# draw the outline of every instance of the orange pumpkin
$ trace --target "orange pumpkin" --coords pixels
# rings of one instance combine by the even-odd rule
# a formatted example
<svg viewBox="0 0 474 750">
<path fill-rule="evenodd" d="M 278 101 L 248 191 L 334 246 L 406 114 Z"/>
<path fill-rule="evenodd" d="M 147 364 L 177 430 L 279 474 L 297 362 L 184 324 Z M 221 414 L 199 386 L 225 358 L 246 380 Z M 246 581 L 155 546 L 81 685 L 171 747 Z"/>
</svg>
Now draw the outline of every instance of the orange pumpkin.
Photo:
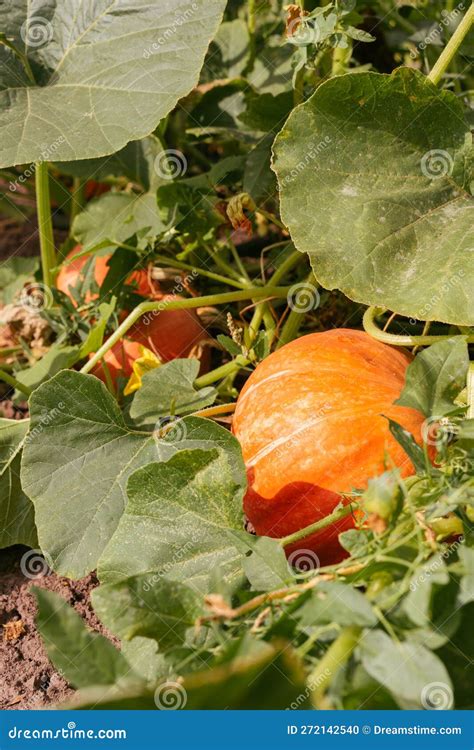
<svg viewBox="0 0 474 750">
<path fill-rule="evenodd" d="M 341 500 L 340 493 L 366 488 L 368 480 L 392 466 L 398 467 L 404 477 L 415 472 L 405 452 L 390 434 L 386 417 L 392 417 L 419 440 L 424 416 L 413 409 L 392 404 L 401 394 L 409 358 L 405 353 L 378 342 L 363 332 L 346 329 L 335 330 L 303 336 L 278 350 L 258 365 L 241 391 L 234 416 L 233 430 L 241 445 L 248 473 L 249 487 L 244 500 L 245 513 L 258 534 L 274 537 L 286 536 L 330 514 Z M 336 563 L 347 556 L 338 541 L 338 533 L 353 526 L 353 519 L 349 516 L 337 523 L 286 548 L 287 554 L 297 549 L 313 550 L 323 565 Z"/>
<path fill-rule="evenodd" d="M 84 267 L 90 258 L 90 256 L 84 256 L 76 257 L 82 250 L 82 246 L 77 244 L 68 254 L 65 259 L 71 262 L 63 264 L 59 272 L 56 283 L 58 289 L 68 296 L 75 303 L 70 290 L 76 285 Z M 146 269 L 139 269 L 131 273 L 127 280 L 127 284 L 133 284 L 137 294 L 148 298 L 151 297 L 161 296 L 158 289 L 150 279 Z M 94 272 L 94 277 L 96 282 L 99 287 L 103 284 L 109 270 L 108 261 L 112 255 L 95 255 Z M 98 296 L 87 292 L 85 301 L 90 302 Z"/>
<path fill-rule="evenodd" d="M 193 310 L 164 310 L 154 313 L 149 313 L 141 318 L 128 332 L 126 338 L 122 339 L 105 354 L 104 359 L 115 385 L 119 375 L 129 378 L 133 369 L 133 363 L 140 355 L 141 344 L 156 354 L 164 363 L 176 358 L 186 358 L 206 337 L 206 333 L 199 320 L 197 313 Z M 96 376 L 105 381 L 102 364 L 98 363 L 92 371 Z M 168 297 L 164 295 L 163 299 L 181 299 L 176 296 Z"/>
</svg>

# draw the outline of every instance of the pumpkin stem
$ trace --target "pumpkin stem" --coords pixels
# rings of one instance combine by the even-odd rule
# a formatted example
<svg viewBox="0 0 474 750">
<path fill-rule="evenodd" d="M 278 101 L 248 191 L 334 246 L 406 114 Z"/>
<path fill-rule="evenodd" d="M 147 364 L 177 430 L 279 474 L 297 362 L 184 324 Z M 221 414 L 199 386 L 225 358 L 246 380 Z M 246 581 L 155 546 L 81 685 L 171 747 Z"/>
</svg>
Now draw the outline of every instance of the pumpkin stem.
<svg viewBox="0 0 474 750">
<path fill-rule="evenodd" d="M 376 318 L 385 313 L 385 308 L 377 307 L 369 307 L 364 314 L 363 321 L 363 326 L 365 331 L 374 338 L 379 341 L 394 346 L 408 347 L 419 346 L 427 346 L 437 342 L 452 338 L 453 334 L 437 335 L 403 335 L 393 334 L 381 329 L 376 322 Z M 465 337 L 468 343 L 474 343 L 474 334 L 469 334 Z"/>
<path fill-rule="evenodd" d="M 326 709 L 331 708 L 325 696 L 327 689 L 337 673 L 348 661 L 359 641 L 362 631 L 361 627 L 351 626 L 343 629 L 338 637 L 331 645 L 316 667 L 310 675 L 308 679 L 308 685 L 311 690 L 311 698 L 313 706 L 317 709 Z"/>
<path fill-rule="evenodd" d="M 474 362 L 470 362 L 467 379 L 467 395 L 468 407 L 467 418 L 474 419 Z"/>
<path fill-rule="evenodd" d="M 318 521 L 289 535 L 279 539 L 279 544 L 284 547 L 307 537 L 329 526 L 350 514 L 353 510 L 352 504 L 349 504 L 339 508 Z"/>
</svg>

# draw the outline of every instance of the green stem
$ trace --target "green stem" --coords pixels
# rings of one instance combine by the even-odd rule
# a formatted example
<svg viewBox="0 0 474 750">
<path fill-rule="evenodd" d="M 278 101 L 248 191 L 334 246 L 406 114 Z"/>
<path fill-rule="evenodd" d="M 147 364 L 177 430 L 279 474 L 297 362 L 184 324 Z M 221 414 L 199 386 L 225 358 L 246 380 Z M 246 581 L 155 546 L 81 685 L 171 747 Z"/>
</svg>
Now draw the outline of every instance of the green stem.
<svg viewBox="0 0 474 750">
<path fill-rule="evenodd" d="M 392 334 L 379 328 L 375 321 L 376 317 L 380 316 L 385 310 L 385 308 L 369 307 L 366 311 L 363 318 L 363 325 L 366 332 L 374 338 L 381 342 L 396 346 L 408 347 L 417 346 L 425 346 L 451 338 L 453 334 L 439 335 L 402 335 Z M 468 343 L 474 343 L 474 335 L 468 335 L 467 338 Z"/>
<path fill-rule="evenodd" d="M 37 85 L 27 56 L 20 51 L 12 42 L 3 36 L 0 39 L 0 43 L 11 50 L 14 54 L 21 62 L 30 81 L 33 85 Z"/>
<path fill-rule="evenodd" d="M 347 48 L 339 47 L 335 47 L 333 51 L 332 60 L 332 66 L 331 75 L 334 76 L 338 75 L 342 75 L 346 73 L 349 66 L 350 61 L 352 53 L 352 47 L 349 43 Z"/>
<path fill-rule="evenodd" d="M 273 340 L 275 329 L 275 323 L 267 302 L 257 306 L 249 326 L 250 338 L 250 343 L 253 343 L 257 335 L 262 319 L 265 319 L 266 327 L 272 341 Z M 278 285 L 289 271 L 303 259 L 305 256 L 295 249 L 275 271 L 271 279 L 271 284 Z"/>
<path fill-rule="evenodd" d="M 225 414 L 233 413 L 236 408 L 236 402 L 231 403 L 222 404 L 215 406 L 210 407 L 194 412 L 192 416 L 198 416 L 207 418 L 219 416 Z"/>
<path fill-rule="evenodd" d="M 0 369 L 0 380 L 2 380 L 9 385 L 14 388 L 18 390 L 28 397 L 31 395 L 32 391 L 29 387 L 25 385 L 20 382 L 13 376 L 4 371 L 5 370 Z"/>
<path fill-rule="evenodd" d="M 451 38 L 435 64 L 427 78 L 436 86 L 440 81 L 474 22 L 474 4 L 472 4 L 459 24 Z"/>
<path fill-rule="evenodd" d="M 333 524 L 349 515 L 353 509 L 351 504 L 348 504 L 316 522 L 287 536 L 283 537 L 278 540 L 280 545 L 284 547 L 301 540 Z"/>
<path fill-rule="evenodd" d="M 71 227 L 75 218 L 84 208 L 86 204 L 86 195 L 85 190 L 87 181 L 80 178 L 74 178 L 71 198 L 70 217 L 70 223 Z"/>
<path fill-rule="evenodd" d="M 181 261 L 162 255 L 153 254 L 153 259 L 157 262 L 167 266 L 176 268 L 181 270 L 185 270 L 190 272 L 239 289 L 246 289 L 246 284 L 223 275 L 217 274 Z M 117 243 L 117 246 L 136 252 L 136 248 L 126 243 Z"/>
<path fill-rule="evenodd" d="M 300 306 L 296 306 L 289 315 L 283 327 L 279 337 L 278 343 L 276 349 L 280 348 L 294 339 L 295 339 L 308 311 L 307 306 L 303 301 Z M 308 287 L 308 294 L 311 295 L 311 291 L 316 281 L 312 271 L 304 282 Z M 300 290 L 304 291 L 302 286 Z"/>
<path fill-rule="evenodd" d="M 362 631 L 361 627 L 351 626 L 343 629 L 338 637 L 331 645 L 316 667 L 309 676 L 308 683 L 311 689 L 311 699 L 315 708 L 320 709 L 329 708 L 324 699 L 327 689 L 337 673 L 347 662 L 358 644 Z"/>
<path fill-rule="evenodd" d="M 467 394 L 468 408 L 467 417 L 470 419 L 474 419 L 474 362 L 471 362 L 469 366 L 467 381 Z"/>
<path fill-rule="evenodd" d="M 245 72 L 247 75 L 253 71 L 256 55 L 256 0 L 248 0 L 247 24 L 249 36 L 249 57 Z"/>
<path fill-rule="evenodd" d="M 267 286 L 265 287 L 256 287 L 240 291 L 182 299 L 172 299 L 157 301 L 143 302 L 136 307 L 118 327 L 92 358 L 82 367 L 81 372 L 86 373 L 90 372 L 103 357 L 127 332 L 134 323 L 145 314 L 167 310 L 188 309 L 243 301 L 254 298 L 272 297 L 283 298 L 288 294 L 288 287 L 281 287 Z"/>
<path fill-rule="evenodd" d="M 294 250 L 282 263 L 275 271 L 272 277 L 272 283 L 278 284 L 287 273 L 302 260 L 306 257 L 304 254 L 297 250 Z"/>
<path fill-rule="evenodd" d="M 235 270 L 219 256 L 218 252 L 214 253 L 204 242 L 203 246 L 215 264 L 215 265 L 237 281 L 242 284 L 245 282 Z"/>
<path fill-rule="evenodd" d="M 14 347 L 10 347 L 0 348 L 0 357 L 2 357 L 17 353 L 23 351 L 22 347 L 20 346 L 12 346 Z"/>
<path fill-rule="evenodd" d="M 280 219 L 277 218 L 274 214 L 259 207 L 258 207 L 255 212 L 261 214 L 265 218 L 283 231 L 287 233 L 287 229 Z"/>
<path fill-rule="evenodd" d="M 196 388 L 200 388 L 208 386 L 226 377 L 235 373 L 250 364 L 250 360 L 241 355 L 239 355 L 230 362 L 223 365 L 200 377 L 195 380 L 195 384 Z"/>
<path fill-rule="evenodd" d="M 41 257 L 43 280 L 45 284 L 50 287 L 54 285 L 54 275 L 52 271 L 56 266 L 57 261 L 53 234 L 50 199 L 48 162 L 36 162 L 35 174 L 36 198 Z"/>
</svg>

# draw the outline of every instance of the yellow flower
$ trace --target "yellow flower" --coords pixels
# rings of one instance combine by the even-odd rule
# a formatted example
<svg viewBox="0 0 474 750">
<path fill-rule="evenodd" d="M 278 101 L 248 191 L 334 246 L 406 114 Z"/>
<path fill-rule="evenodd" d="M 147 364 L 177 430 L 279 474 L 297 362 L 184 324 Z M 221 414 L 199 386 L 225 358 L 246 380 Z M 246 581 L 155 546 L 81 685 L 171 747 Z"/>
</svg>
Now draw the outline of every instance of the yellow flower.
<svg viewBox="0 0 474 750">
<path fill-rule="evenodd" d="M 142 385 L 142 378 L 144 374 L 160 366 L 162 363 L 159 357 L 146 347 L 142 345 L 140 347 L 140 355 L 133 363 L 133 372 L 124 390 L 124 395 L 129 395 L 140 388 Z"/>
</svg>

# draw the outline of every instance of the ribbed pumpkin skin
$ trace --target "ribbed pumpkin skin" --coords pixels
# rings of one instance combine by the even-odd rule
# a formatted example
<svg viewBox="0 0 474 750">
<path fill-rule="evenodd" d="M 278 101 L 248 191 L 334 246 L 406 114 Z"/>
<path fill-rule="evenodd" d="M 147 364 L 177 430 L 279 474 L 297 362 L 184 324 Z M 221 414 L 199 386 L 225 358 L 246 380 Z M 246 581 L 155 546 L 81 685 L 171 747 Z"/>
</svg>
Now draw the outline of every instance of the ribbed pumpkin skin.
<svg viewBox="0 0 474 750">
<path fill-rule="evenodd" d="M 249 478 L 249 488 L 244 501 L 245 513 L 258 534 L 281 538 L 330 514 L 340 500 L 339 493 L 367 487 L 367 480 L 384 471 L 384 455 L 388 457 L 387 464 L 399 467 L 404 477 L 414 473 L 413 466 L 403 450 L 390 434 L 386 417 L 391 417 L 412 433 L 419 442 L 424 417 L 414 409 L 392 405 L 403 389 L 409 357 L 402 352 L 376 341 L 364 332 L 347 329 L 338 329 L 304 336 L 281 348 L 260 363 L 241 391 L 233 420 L 233 431 L 241 444 Z M 286 550 L 309 549 L 316 552 L 322 564 L 332 564 L 346 556 L 337 539 L 338 533 L 354 525 L 350 516 L 339 523 L 303 540 Z"/>
</svg>

